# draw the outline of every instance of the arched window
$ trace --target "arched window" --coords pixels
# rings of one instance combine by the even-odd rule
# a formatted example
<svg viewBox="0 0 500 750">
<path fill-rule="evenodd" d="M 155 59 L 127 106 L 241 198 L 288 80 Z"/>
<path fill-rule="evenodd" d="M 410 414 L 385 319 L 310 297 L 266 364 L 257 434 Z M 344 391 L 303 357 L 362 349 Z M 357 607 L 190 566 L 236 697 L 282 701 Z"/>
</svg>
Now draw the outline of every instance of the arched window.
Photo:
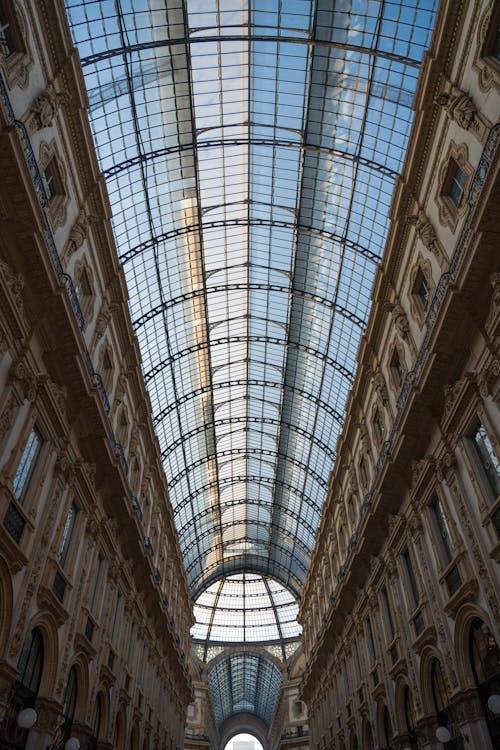
<svg viewBox="0 0 500 750">
<path fill-rule="evenodd" d="M 35 628 L 32 632 L 31 637 L 25 644 L 20 657 L 18 667 L 21 685 L 34 697 L 37 696 L 40 685 L 42 675 L 44 659 L 44 652 L 43 639 L 39 629 Z"/>
<path fill-rule="evenodd" d="M 103 700 L 101 691 L 97 695 L 92 716 L 91 723 L 92 735 L 93 735 L 92 739 L 96 741 L 100 738 L 100 733 L 102 717 L 102 702 Z"/>
<path fill-rule="evenodd" d="M 406 727 L 407 731 L 410 733 L 414 732 L 416 724 L 416 719 L 414 709 L 413 700 L 410 688 L 406 685 L 404 695 L 404 707 Z"/>
<path fill-rule="evenodd" d="M 383 708 L 383 726 L 382 728 L 383 732 L 383 736 L 382 740 L 385 748 L 389 748 L 391 743 L 392 733 L 392 727 L 389 712 L 386 705 Z"/>
<path fill-rule="evenodd" d="M 450 722 L 449 709 L 449 697 L 447 688 L 440 661 L 438 659 L 434 659 L 431 666 L 431 678 L 432 694 L 438 722 L 446 726 Z"/>
<path fill-rule="evenodd" d="M 364 750 L 374 750 L 373 736 L 371 726 L 368 720 L 365 720 L 363 735 L 363 746 Z"/>
<path fill-rule="evenodd" d="M 471 667 L 484 710 L 488 730 L 494 747 L 500 746 L 500 721 L 498 715 L 492 713 L 488 707 L 488 701 L 491 695 L 500 693 L 500 649 L 493 634 L 485 623 L 477 617 L 471 624 L 469 640 L 469 651 Z"/>
<path fill-rule="evenodd" d="M 64 741 L 68 740 L 71 736 L 72 727 L 76 705 L 77 695 L 77 676 L 76 669 L 73 665 L 69 673 L 64 701 L 63 712 L 64 721 L 63 728 L 63 737 Z"/>
<path fill-rule="evenodd" d="M 500 682 L 500 650 L 493 635 L 485 623 L 479 619 L 475 619 L 471 625 L 470 636 L 470 655 L 471 665 L 476 684 L 479 686 L 496 677 Z"/>
</svg>

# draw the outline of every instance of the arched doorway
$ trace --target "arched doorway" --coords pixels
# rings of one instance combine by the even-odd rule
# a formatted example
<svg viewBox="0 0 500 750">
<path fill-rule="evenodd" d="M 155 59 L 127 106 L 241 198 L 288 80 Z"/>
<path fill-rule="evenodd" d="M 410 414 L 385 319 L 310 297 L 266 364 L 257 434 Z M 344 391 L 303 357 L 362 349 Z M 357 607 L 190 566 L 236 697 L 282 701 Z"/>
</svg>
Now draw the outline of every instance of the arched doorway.
<svg viewBox="0 0 500 750">
<path fill-rule="evenodd" d="M 77 676 L 76 667 L 73 666 L 70 670 L 67 683 L 64 701 L 63 712 L 63 719 L 62 732 L 63 742 L 66 742 L 71 736 L 77 698 Z"/>
<path fill-rule="evenodd" d="M 36 627 L 25 642 L 18 663 L 18 670 L 19 678 L 13 688 L 13 693 L 10 703 L 9 711 L 5 716 L 1 730 L 6 739 L 11 750 L 24 750 L 28 736 L 30 730 L 19 728 L 17 721 L 18 714 L 25 708 L 34 708 L 41 682 L 44 664 L 44 647 L 43 638 L 40 630 Z"/>
<path fill-rule="evenodd" d="M 415 750 L 418 748 L 418 744 L 416 726 L 416 717 L 413 698 L 411 691 L 408 685 L 404 685 L 404 690 L 403 698 L 404 720 L 408 739 L 409 747 Z"/>
<path fill-rule="evenodd" d="M 260 741 L 253 735 L 246 733 L 239 733 L 231 738 L 225 746 L 224 750 L 263 750 L 263 747 Z"/>
<path fill-rule="evenodd" d="M 431 665 L 431 682 L 432 696 L 438 725 L 448 728 L 452 738 L 449 742 L 442 743 L 445 750 L 456 750 L 456 743 L 453 739 L 454 735 L 456 736 L 456 728 L 453 721 L 452 711 L 450 707 L 450 699 L 441 663 L 438 658 L 433 658 Z"/>
<path fill-rule="evenodd" d="M 469 656 L 473 675 L 484 710 L 489 734 L 494 748 L 500 748 L 500 717 L 492 713 L 488 708 L 488 700 L 492 694 L 500 694 L 500 649 L 493 634 L 485 623 L 477 617 L 471 624 L 469 639 Z"/>
<path fill-rule="evenodd" d="M 101 691 L 97 695 L 92 714 L 91 723 L 91 728 L 92 734 L 88 741 L 89 750 L 96 750 L 98 742 L 101 736 L 103 709 L 103 696 Z"/>
</svg>

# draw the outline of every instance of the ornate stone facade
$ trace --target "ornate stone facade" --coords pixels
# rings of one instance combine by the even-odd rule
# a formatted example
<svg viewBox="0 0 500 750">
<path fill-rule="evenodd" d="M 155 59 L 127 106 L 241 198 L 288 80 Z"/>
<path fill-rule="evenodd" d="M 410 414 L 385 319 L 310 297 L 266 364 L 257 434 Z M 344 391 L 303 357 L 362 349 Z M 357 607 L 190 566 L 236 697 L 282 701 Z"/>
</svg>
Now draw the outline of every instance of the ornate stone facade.
<svg viewBox="0 0 500 750">
<path fill-rule="evenodd" d="M 192 623 L 192 609 L 157 442 L 152 427 L 140 361 L 126 303 L 126 292 L 110 230 L 108 197 L 98 186 L 99 176 L 85 109 L 86 101 L 62 3 L 7 3 L 12 41 L 20 50 L 1 62 L 0 121 L 1 183 L 0 280 L 0 703 L 0 745 L 7 739 L 28 748 L 62 747 L 70 735 L 79 738 L 82 748 L 147 748 L 151 750 L 179 750 L 183 746 L 187 706 L 194 698 L 189 668 L 189 628 Z M 37 710 L 37 722 L 27 735 L 16 726 L 17 712 L 30 704 Z M 113 364 L 107 374 L 101 367 L 103 361 Z"/>
<path fill-rule="evenodd" d="M 359 365 L 313 559 L 299 613 L 303 628 L 306 667 L 300 694 L 308 706 L 311 748 L 395 748 L 441 749 L 435 730 L 446 725 L 452 738 L 446 747 L 497 748 L 500 735 L 499 719 L 485 707 L 490 694 L 499 692 L 500 435 L 498 345 L 499 341 L 498 288 L 500 99 L 491 79 L 498 78 L 498 63 L 486 45 L 498 14 L 491 3 L 479 1 L 467 3 L 442 2 L 431 49 L 424 64 L 415 103 L 416 114 L 407 160 L 394 200 L 389 240 L 374 291 L 374 304 L 364 343 L 359 354 Z M 380 440 L 367 486 L 360 479 L 359 466 L 366 456 L 363 436 L 376 418 Z M 454 193 L 448 181 L 460 171 L 464 194 Z M 404 364 L 403 377 L 394 368 Z M 350 538 L 341 543 L 347 528 Z"/>
</svg>

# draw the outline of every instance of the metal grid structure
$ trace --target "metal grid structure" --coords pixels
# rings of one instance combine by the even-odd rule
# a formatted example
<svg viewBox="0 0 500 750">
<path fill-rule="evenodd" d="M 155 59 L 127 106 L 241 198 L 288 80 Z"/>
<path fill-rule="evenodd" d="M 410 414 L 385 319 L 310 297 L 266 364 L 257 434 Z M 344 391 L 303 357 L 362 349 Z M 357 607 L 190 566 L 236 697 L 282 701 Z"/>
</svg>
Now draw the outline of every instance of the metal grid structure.
<svg viewBox="0 0 500 750">
<path fill-rule="evenodd" d="M 288 658 L 287 642 L 295 641 L 300 637 L 301 629 L 297 622 L 298 604 L 288 590 L 275 580 L 263 576 L 246 573 L 225 577 L 213 584 L 197 598 L 194 608 L 196 622 L 191 631 L 192 638 L 196 642 L 204 641 L 204 650 L 198 654 L 206 662 L 211 644 L 259 644 L 276 645 L 275 654 L 284 661 Z"/>
<path fill-rule="evenodd" d="M 168 0 L 65 0 L 73 36 L 81 56 L 89 98 L 91 122 L 98 156 L 110 193 L 115 236 L 130 295 L 130 311 L 139 343 L 187 574 L 194 600 L 213 583 L 245 571 L 278 581 L 298 600 L 306 575 L 356 367 L 357 350 L 368 317 L 373 279 L 386 239 L 391 195 L 403 161 L 412 120 L 411 106 L 423 52 L 429 44 L 438 0 Z"/>
<path fill-rule="evenodd" d="M 230 717 L 239 713 L 249 713 L 257 715 L 265 724 L 270 725 L 276 706 L 278 696 L 282 682 L 282 676 L 279 668 L 270 660 L 261 655 L 250 652 L 244 652 L 236 654 L 232 654 L 221 660 L 208 672 L 207 681 L 212 698 L 215 720 L 219 727 Z"/>
</svg>

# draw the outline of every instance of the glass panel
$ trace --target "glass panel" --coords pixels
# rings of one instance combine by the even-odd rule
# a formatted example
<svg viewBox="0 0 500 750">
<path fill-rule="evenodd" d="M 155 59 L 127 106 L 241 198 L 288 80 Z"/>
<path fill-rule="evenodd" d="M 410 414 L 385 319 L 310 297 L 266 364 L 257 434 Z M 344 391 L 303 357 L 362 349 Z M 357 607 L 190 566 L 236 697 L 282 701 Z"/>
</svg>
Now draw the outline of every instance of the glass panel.
<svg viewBox="0 0 500 750">
<path fill-rule="evenodd" d="M 479 424 L 472 437 L 476 450 L 484 470 L 486 476 L 495 495 L 500 495 L 500 462 L 494 450 L 488 434 L 482 424 Z"/>
<path fill-rule="evenodd" d="M 13 489 L 14 497 L 21 502 L 30 478 L 34 468 L 41 444 L 41 435 L 35 427 L 30 433 L 25 446 L 19 463 L 16 472 L 13 482 Z"/>
</svg>

